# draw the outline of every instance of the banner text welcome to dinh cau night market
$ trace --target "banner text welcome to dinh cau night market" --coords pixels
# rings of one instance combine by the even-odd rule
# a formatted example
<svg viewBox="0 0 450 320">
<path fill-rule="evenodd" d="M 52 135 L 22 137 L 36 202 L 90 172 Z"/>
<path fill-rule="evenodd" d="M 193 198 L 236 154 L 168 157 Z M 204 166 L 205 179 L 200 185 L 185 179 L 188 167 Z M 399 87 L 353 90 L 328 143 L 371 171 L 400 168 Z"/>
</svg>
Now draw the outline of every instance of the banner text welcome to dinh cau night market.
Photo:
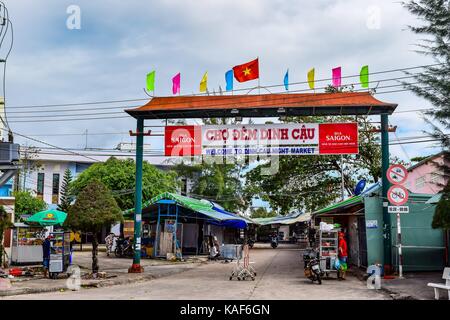
<svg viewBox="0 0 450 320">
<path fill-rule="evenodd" d="M 357 123 L 298 123 L 294 124 L 259 124 L 237 125 L 173 126 L 165 126 L 165 156 L 184 156 L 201 155 L 222 156 L 270 154 L 275 155 L 313 155 L 336 154 L 358 154 L 358 132 Z"/>
</svg>

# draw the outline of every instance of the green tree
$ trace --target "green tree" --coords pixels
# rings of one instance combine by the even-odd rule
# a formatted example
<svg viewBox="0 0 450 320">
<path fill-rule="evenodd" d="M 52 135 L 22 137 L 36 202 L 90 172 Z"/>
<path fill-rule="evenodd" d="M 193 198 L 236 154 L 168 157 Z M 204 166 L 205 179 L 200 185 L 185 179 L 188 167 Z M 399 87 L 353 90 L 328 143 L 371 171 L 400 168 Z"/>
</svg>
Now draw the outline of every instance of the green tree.
<svg viewBox="0 0 450 320">
<path fill-rule="evenodd" d="M 450 0 L 418 0 L 414 1 L 403 2 L 404 6 L 421 21 L 421 26 L 408 26 L 411 31 L 423 37 L 422 43 L 418 44 L 420 54 L 431 57 L 435 60 L 435 65 L 425 67 L 421 73 L 414 75 L 414 83 L 405 83 L 406 87 L 411 90 L 417 95 L 429 101 L 434 107 L 426 113 L 437 121 L 437 125 L 427 118 L 427 121 L 434 130 L 428 134 L 435 138 L 441 145 L 444 152 L 444 160 L 442 165 L 434 163 L 439 169 L 440 174 L 448 181 L 443 190 L 443 194 L 436 208 L 432 224 L 433 228 L 442 228 L 446 233 L 447 252 L 448 247 L 450 212 L 450 198 L 449 194 L 450 168 L 450 136 L 446 133 L 450 128 L 450 10 Z"/>
<path fill-rule="evenodd" d="M 264 207 L 260 207 L 252 211 L 251 216 L 251 218 L 265 218 L 274 217 L 277 215 L 276 212 L 267 210 L 268 209 Z"/>
<path fill-rule="evenodd" d="M 4 233 L 8 228 L 12 227 L 12 224 L 10 220 L 10 217 L 3 206 L 0 206 L 0 269 L 3 265 L 3 258 L 4 252 L 3 241 Z"/>
<path fill-rule="evenodd" d="M 86 186 L 93 180 L 97 180 L 101 182 L 111 190 L 119 206 L 122 210 L 131 209 L 134 205 L 135 171 L 135 161 L 132 159 L 119 159 L 112 157 L 105 162 L 93 164 L 79 175 L 70 185 L 70 193 L 75 196 Z M 172 171 L 163 171 L 150 164 L 146 161 L 143 162 L 143 201 L 148 200 L 157 195 L 164 192 L 175 192 L 177 187 L 176 173 Z"/>
<path fill-rule="evenodd" d="M 96 180 L 92 180 L 87 185 L 78 195 L 74 204 L 70 207 L 64 226 L 74 231 L 78 231 L 92 233 L 93 237 L 92 244 L 92 271 L 94 274 L 98 272 L 98 261 L 97 257 L 98 249 L 98 235 L 104 226 L 108 226 L 114 223 L 123 221 L 121 211 L 110 190 L 102 183 Z"/>
<path fill-rule="evenodd" d="M 183 163 L 176 166 L 175 169 L 179 176 L 189 178 L 193 181 L 192 192 L 195 196 L 201 197 L 216 202 L 222 206 L 227 210 L 233 212 L 246 208 L 246 203 L 243 197 L 243 190 L 240 171 L 241 166 L 231 163 L 210 163 L 204 162 L 200 164 L 187 165 Z"/>
<path fill-rule="evenodd" d="M 15 213 L 20 219 L 20 216 L 25 214 L 30 215 L 47 209 L 47 205 L 44 200 L 37 198 L 32 195 L 30 191 L 17 191 L 13 193 L 15 200 Z"/>
<path fill-rule="evenodd" d="M 434 228 L 440 228 L 446 231 L 450 230 L 450 179 L 447 184 L 443 190 L 441 198 L 437 204 L 436 207 L 435 213 L 433 217 L 432 226 Z"/>
<path fill-rule="evenodd" d="M 67 213 L 69 209 L 72 202 L 73 198 L 70 194 L 69 186 L 71 181 L 72 181 L 72 176 L 71 171 L 67 168 L 64 173 L 63 179 L 61 187 L 61 197 L 60 202 L 58 205 L 58 210 L 62 211 Z"/>
</svg>

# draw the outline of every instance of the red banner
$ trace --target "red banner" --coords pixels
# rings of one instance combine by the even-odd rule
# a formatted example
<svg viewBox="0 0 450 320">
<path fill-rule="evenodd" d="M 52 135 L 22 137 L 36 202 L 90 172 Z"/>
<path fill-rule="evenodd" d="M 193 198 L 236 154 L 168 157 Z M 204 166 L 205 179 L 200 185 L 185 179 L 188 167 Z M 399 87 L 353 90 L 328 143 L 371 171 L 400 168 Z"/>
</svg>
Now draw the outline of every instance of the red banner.
<svg viewBox="0 0 450 320">
<path fill-rule="evenodd" d="M 165 156 L 179 156 L 202 155 L 202 145 L 201 126 L 165 126 Z"/>
<path fill-rule="evenodd" d="M 358 137 L 358 130 L 357 123 L 340 123 L 336 124 L 330 123 L 325 124 L 319 124 L 319 146 L 320 154 L 356 154 L 359 152 Z"/>
</svg>

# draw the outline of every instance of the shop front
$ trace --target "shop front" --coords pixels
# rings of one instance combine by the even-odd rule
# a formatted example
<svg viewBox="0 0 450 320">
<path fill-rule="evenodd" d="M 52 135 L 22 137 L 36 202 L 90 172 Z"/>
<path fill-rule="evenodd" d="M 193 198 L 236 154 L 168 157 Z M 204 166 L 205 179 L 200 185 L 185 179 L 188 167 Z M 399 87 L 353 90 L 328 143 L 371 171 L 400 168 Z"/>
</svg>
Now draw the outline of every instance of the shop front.
<svg viewBox="0 0 450 320">
<path fill-rule="evenodd" d="M 209 201 L 201 199 L 196 199 L 171 193 L 164 193 L 143 204 L 142 217 L 142 224 L 141 257 L 166 257 L 173 256 L 208 254 L 214 238 L 221 244 L 236 243 L 242 229 L 248 226 L 246 219 L 229 212 Z M 127 219 L 133 216 L 133 210 L 127 210 L 123 215 Z"/>
<path fill-rule="evenodd" d="M 352 265 L 365 268 L 371 265 L 381 264 L 384 260 L 383 239 L 383 202 L 381 198 L 381 185 L 376 183 L 360 194 L 317 211 L 313 213 L 315 225 L 325 222 L 340 225 L 340 229 L 345 233 L 348 246 L 349 262 Z M 401 215 L 402 248 L 403 256 L 403 271 L 429 271 L 440 270 L 444 267 L 445 249 L 443 231 L 438 229 L 432 229 L 431 225 L 436 205 L 426 203 L 433 195 L 410 193 L 408 202 L 404 205 L 409 206 L 409 212 Z M 392 225 L 389 233 L 390 247 L 390 253 L 394 268 L 398 268 L 397 225 Z M 391 213 L 391 221 L 396 221 L 396 215 Z"/>
</svg>

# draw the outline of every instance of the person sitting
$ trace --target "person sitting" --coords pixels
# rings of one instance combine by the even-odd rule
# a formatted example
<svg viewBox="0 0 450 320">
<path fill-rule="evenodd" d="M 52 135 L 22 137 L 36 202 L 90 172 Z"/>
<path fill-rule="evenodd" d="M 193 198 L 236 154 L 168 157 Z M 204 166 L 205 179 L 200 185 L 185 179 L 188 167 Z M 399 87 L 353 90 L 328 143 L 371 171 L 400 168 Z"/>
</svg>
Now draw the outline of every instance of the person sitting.
<svg viewBox="0 0 450 320">
<path fill-rule="evenodd" d="M 211 236 L 210 245 L 210 259 L 213 260 L 217 260 L 220 256 L 220 245 L 216 236 L 212 237 Z"/>
</svg>

